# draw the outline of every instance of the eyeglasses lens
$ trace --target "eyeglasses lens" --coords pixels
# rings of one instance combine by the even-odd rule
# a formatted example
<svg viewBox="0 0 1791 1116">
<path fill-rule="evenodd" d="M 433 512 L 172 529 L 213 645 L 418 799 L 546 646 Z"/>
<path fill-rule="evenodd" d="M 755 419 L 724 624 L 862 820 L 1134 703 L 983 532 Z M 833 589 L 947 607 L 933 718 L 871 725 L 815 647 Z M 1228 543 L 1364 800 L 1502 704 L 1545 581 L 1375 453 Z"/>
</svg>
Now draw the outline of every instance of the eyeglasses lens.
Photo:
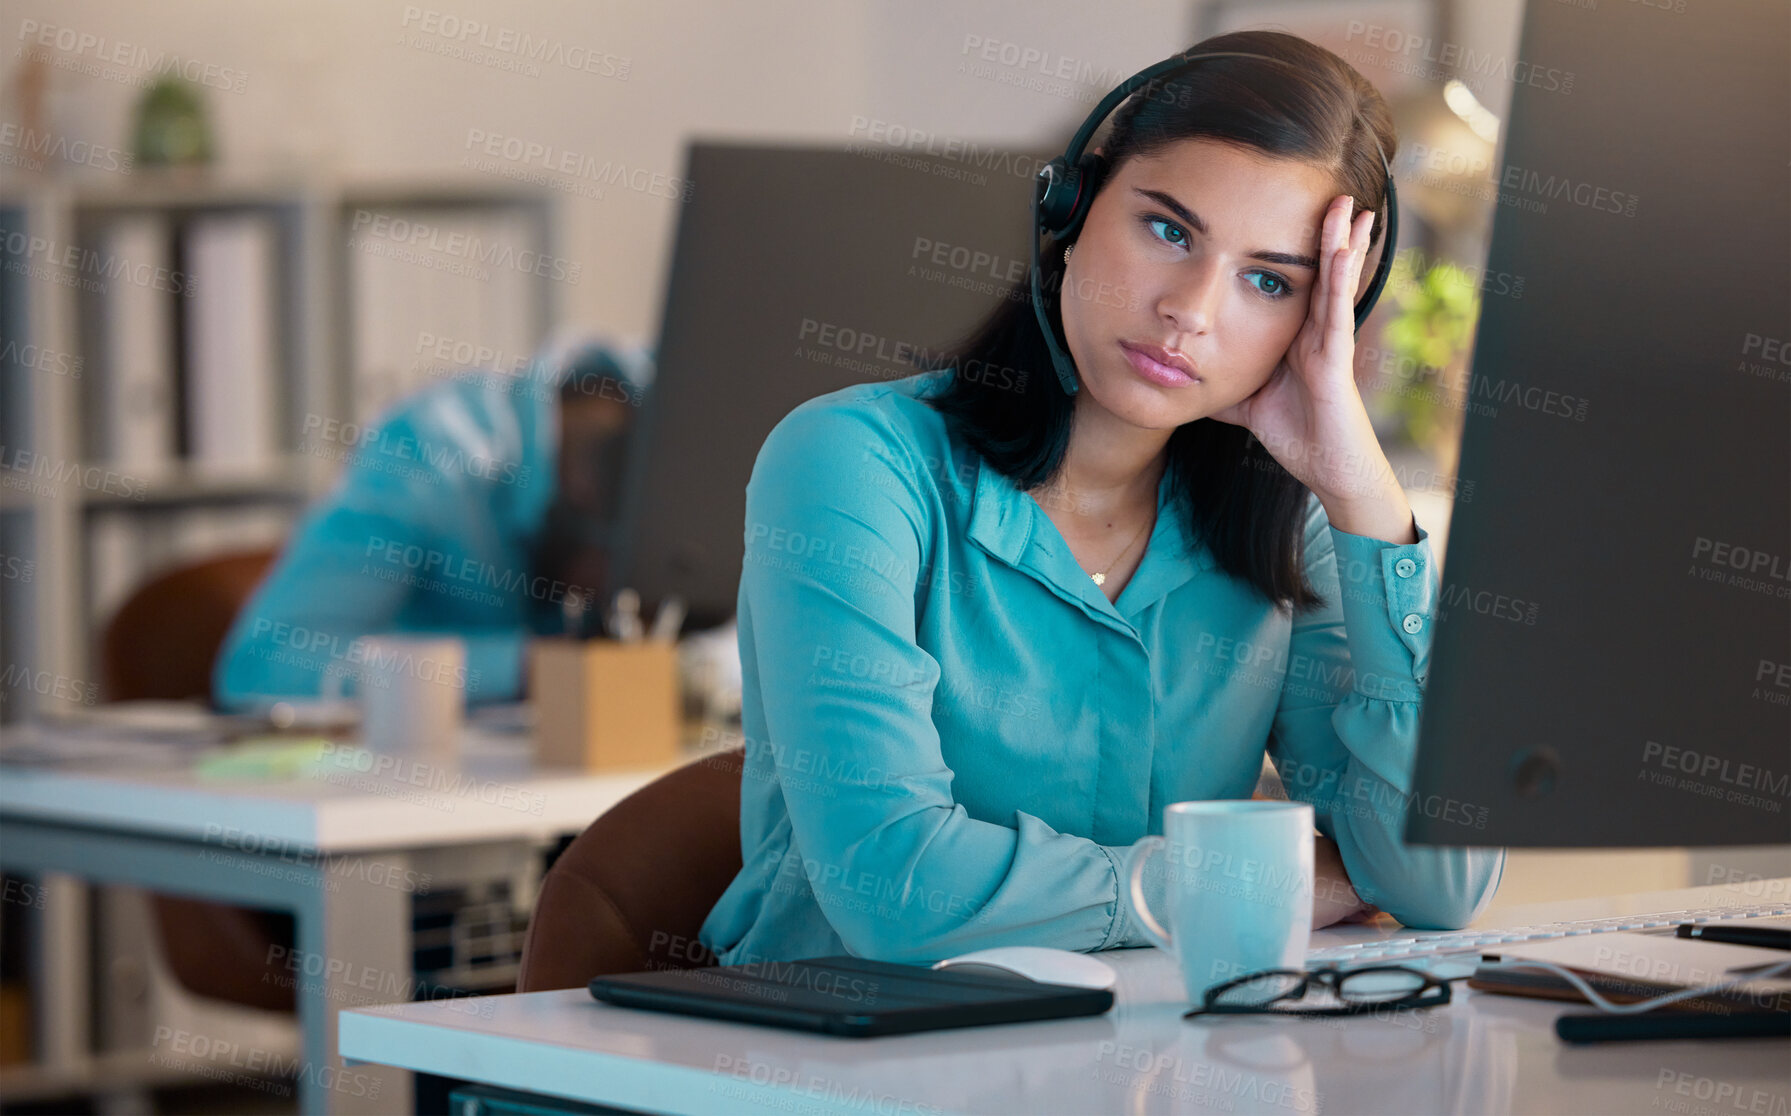
<svg viewBox="0 0 1791 1116">
<path fill-rule="evenodd" d="M 1374 1003 L 1405 999 L 1425 986 L 1426 978 L 1420 973 L 1411 970 L 1377 969 L 1348 973 L 1339 978 L 1337 993 L 1340 1000 L 1353 1003 Z"/>
<path fill-rule="evenodd" d="M 1305 979 L 1304 974 L 1289 972 L 1271 971 L 1256 974 L 1225 989 L 1212 1001 L 1214 1006 L 1240 1007 L 1267 1004 L 1289 994 L 1299 987 Z"/>
</svg>

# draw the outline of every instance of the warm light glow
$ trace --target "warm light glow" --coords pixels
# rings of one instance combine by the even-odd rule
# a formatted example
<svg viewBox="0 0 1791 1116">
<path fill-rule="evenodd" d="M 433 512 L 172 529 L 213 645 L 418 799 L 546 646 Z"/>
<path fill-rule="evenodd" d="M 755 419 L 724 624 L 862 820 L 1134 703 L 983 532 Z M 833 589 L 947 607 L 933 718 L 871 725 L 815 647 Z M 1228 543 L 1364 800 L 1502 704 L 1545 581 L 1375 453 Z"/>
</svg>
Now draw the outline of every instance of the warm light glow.
<svg viewBox="0 0 1791 1116">
<path fill-rule="evenodd" d="M 1443 95 L 1446 105 L 1480 137 L 1490 143 L 1496 143 L 1500 122 L 1498 117 L 1482 105 L 1469 88 L 1458 80 L 1452 79 L 1445 84 Z"/>
</svg>

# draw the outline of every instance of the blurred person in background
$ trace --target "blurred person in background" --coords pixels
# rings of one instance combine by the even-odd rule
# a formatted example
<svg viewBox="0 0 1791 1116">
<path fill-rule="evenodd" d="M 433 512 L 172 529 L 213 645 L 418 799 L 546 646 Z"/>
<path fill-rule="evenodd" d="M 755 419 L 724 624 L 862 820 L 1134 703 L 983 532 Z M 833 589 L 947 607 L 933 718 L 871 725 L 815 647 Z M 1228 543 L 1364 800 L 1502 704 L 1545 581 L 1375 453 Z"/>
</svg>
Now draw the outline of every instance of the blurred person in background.
<svg viewBox="0 0 1791 1116">
<path fill-rule="evenodd" d="M 283 553 L 236 618 L 213 667 L 218 705 L 236 711 L 285 700 L 354 695 L 360 676 L 360 637 L 381 634 L 452 635 L 466 641 L 466 697 L 469 703 L 513 702 L 524 695 L 528 640 L 536 635 L 578 630 L 601 635 L 611 525 L 619 505 L 627 442 L 652 375 L 651 350 L 613 345 L 598 337 L 568 335 L 549 345 L 520 373 L 469 372 L 424 388 L 393 405 L 372 427 L 324 429 L 325 439 L 351 449 L 335 489 L 302 517 Z"/>
</svg>

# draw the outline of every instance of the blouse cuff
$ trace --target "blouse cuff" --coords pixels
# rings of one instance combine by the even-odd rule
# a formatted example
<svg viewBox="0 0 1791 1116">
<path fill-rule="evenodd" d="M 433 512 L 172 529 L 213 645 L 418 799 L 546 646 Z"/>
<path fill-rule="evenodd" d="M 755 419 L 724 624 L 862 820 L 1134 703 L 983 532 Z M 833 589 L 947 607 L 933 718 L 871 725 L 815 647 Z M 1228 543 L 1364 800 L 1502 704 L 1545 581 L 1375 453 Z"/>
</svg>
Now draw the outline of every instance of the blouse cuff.
<svg viewBox="0 0 1791 1116">
<path fill-rule="evenodd" d="M 1116 909 L 1105 939 L 1096 949 L 1101 950 L 1142 946 L 1153 944 L 1144 934 L 1140 921 L 1131 906 L 1129 894 L 1129 879 L 1126 873 L 1126 858 L 1129 847 L 1097 845 L 1113 864 L 1116 886 Z M 1166 879 L 1161 864 L 1163 856 L 1154 854 L 1147 862 L 1141 883 L 1146 901 L 1159 920 L 1165 917 Z"/>
<path fill-rule="evenodd" d="M 1401 545 L 1332 528 L 1346 637 L 1354 672 L 1354 690 L 1366 698 L 1385 701 L 1416 702 L 1422 700 L 1422 687 L 1427 678 L 1432 627 L 1439 582 L 1428 532 L 1414 520 L 1418 542 Z"/>
</svg>

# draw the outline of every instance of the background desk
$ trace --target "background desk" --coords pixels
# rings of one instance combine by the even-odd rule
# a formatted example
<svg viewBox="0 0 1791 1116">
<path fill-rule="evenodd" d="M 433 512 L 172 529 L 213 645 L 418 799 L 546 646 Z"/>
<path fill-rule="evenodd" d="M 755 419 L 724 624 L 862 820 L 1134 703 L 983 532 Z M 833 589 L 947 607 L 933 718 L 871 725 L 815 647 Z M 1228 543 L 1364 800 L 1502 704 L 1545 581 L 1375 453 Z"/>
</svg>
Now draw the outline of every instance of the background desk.
<svg viewBox="0 0 1791 1116">
<path fill-rule="evenodd" d="M 1552 1034 L 1552 1020 L 1571 1005 L 1473 992 L 1460 985 L 1454 1004 L 1437 1009 L 1344 1019 L 1191 1021 L 1179 1018 L 1187 1006 L 1173 960 L 1155 948 L 1103 952 L 1119 973 L 1115 1008 L 1104 1016 L 859 1040 L 639 1011 L 599 1004 L 582 989 L 348 1010 L 341 1015 L 341 1052 L 345 1057 L 593 1103 L 662 1113 L 851 1113 L 857 1116 L 920 1116 L 933 1113 L 1060 1114 L 1173 1112 L 1380 1113 L 1511 1113 L 1784 1112 L 1791 1103 L 1791 1047 L 1779 1039 L 1564 1046 Z M 1488 925 L 1502 926 L 1762 901 L 1746 888 L 1705 887 L 1509 909 Z M 1316 933 L 1314 947 L 1380 936 L 1387 932 L 1351 926 Z M 1720 1086 L 1730 1109 L 1710 1100 Z"/>
<path fill-rule="evenodd" d="M 63 873 L 96 883 L 125 885 L 294 913 L 296 958 L 329 958 L 329 974 L 294 973 L 305 1070 L 298 1083 L 301 1112 L 408 1112 L 412 1103 L 409 1073 L 375 1070 L 378 1096 L 327 1086 L 342 1066 L 334 1054 L 337 1014 L 344 1007 L 392 999 L 389 988 L 412 977 L 410 892 L 382 881 L 429 871 L 423 857 L 447 852 L 456 866 L 498 863 L 582 829 L 612 805 L 663 773 L 663 769 L 599 775 L 536 770 L 525 737 L 482 739 L 463 768 L 472 779 L 458 791 L 384 774 L 344 771 L 342 779 L 203 780 L 185 768 L 48 768 L 8 766 L 0 778 L 0 868 L 27 874 Z M 85 925 L 44 926 L 45 969 L 57 991 L 39 997 L 39 1074 L 89 1075 Z M 377 974 L 374 988 L 356 980 L 355 974 Z"/>
</svg>

